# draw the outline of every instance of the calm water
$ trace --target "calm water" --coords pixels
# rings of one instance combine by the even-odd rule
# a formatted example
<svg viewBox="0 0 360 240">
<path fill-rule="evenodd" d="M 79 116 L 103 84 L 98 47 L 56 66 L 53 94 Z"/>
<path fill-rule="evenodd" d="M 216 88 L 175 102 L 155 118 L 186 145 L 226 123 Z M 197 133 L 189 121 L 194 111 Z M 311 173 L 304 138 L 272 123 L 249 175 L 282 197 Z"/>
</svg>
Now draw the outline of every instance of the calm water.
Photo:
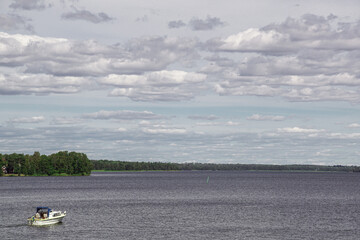
<svg viewBox="0 0 360 240">
<path fill-rule="evenodd" d="M 0 178 L 0 239 L 360 239 L 360 174 L 342 173 L 290 173 L 268 172 L 217 172 L 150 172 L 128 173 L 97 173 L 87 177 L 14 177 Z M 37 205 L 60 210 L 66 210 L 68 214 L 63 223 L 45 227 L 26 226 L 26 218 L 33 214 Z"/>
</svg>

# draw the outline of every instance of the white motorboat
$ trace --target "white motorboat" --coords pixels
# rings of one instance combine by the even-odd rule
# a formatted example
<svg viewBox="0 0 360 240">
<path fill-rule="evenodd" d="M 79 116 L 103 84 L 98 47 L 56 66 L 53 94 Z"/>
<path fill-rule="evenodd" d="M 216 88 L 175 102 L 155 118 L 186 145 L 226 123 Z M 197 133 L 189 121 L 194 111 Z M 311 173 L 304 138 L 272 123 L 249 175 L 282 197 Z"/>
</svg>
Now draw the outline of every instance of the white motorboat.
<svg viewBox="0 0 360 240">
<path fill-rule="evenodd" d="M 63 219 L 66 215 L 66 211 L 63 212 L 59 211 L 54 211 L 48 207 L 37 207 L 36 214 L 33 216 L 27 219 L 29 225 L 47 225 L 54 224 L 62 222 Z"/>
</svg>

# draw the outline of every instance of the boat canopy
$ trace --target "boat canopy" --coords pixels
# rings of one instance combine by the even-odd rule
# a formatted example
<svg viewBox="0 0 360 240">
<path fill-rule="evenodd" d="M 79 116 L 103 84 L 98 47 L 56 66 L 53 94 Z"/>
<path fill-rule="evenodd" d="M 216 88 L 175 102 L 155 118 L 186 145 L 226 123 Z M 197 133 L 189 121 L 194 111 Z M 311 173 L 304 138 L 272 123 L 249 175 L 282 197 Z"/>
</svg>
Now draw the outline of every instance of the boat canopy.
<svg viewBox="0 0 360 240">
<path fill-rule="evenodd" d="M 40 211 L 44 212 L 47 211 L 47 213 L 48 217 L 51 210 L 49 207 L 37 207 L 37 208 L 36 212 L 40 212 Z"/>
</svg>

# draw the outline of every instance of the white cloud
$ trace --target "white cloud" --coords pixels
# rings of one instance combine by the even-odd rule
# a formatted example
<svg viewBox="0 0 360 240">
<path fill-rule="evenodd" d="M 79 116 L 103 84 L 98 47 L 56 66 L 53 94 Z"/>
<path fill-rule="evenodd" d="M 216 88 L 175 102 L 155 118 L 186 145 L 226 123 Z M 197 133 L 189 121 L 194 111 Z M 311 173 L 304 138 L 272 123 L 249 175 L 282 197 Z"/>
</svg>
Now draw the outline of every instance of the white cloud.
<svg viewBox="0 0 360 240">
<path fill-rule="evenodd" d="M 352 123 L 348 125 L 348 128 L 360 128 L 360 124 L 358 123 Z"/>
<path fill-rule="evenodd" d="M 99 83 L 117 87 L 110 92 L 110 96 L 125 96 L 136 101 L 170 101 L 187 100 L 193 98 L 195 94 L 204 88 L 203 84 L 206 78 L 205 74 L 196 73 L 174 70 L 170 71 L 165 70 L 161 71 L 157 71 L 143 74 L 144 75 L 117 75 L 113 74 L 99 80 Z"/>
<path fill-rule="evenodd" d="M 273 53 L 280 54 L 288 52 L 297 52 L 303 49 L 324 50 L 328 49 L 333 50 L 357 50 L 360 43 L 359 32 L 354 32 L 356 25 L 348 25 L 339 24 L 337 30 L 331 25 L 337 18 L 332 15 L 326 18 L 310 14 L 305 14 L 299 19 L 289 18 L 281 24 L 271 24 L 261 29 L 251 28 L 237 34 L 228 36 L 227 38 L 216 40 L 212 43 L 218 45 L 216 50 L 227 51 L 256 52 Z"/>
<path fill-rule="evenodd" d="M 329 138 L 340 139 L 360 139 L 360 133 L 332 133 L 328 134 Z"/>
<path fill-rule="evenodd" d="M 136 86 L 140 85 L 161 86 L 175 86 L 188 83 L 199 83 L 205 81 L 206 75 L 204 74 L 194 73 L 182 71 L 174 70 L 171 71 L 164 70 L 160 71 L 157 71 L 146 73 L 142 75 L 121 75 L 111 74 L 104 78 L 99 81 L 100 83 L 105 84 L 116 86 Z"/>
<path fill-rule="evenodd" d="M 14 118 L 9 120 L 10 123 L 38 123 L 43 122 L 45 121 L 45 117 L 43 116 L 36 116 L 32 117 L 26 117 Z"/>
<path fill-rule="evenodd" d="M 289 36 L 278 32 L 273 30 L 268 31 L 264 31 L 257 29 L 251 28 L 247 30 L 239 33 L 235 35 L 232 35 L 222 40 L 219 45 L 218 50 L 227 51 L 241 51 L 245 52 L 262 51 L 286 51 L 290 50 L 289 47 L 284 47 L 284 43 L 287 46 L 289 41 Z"/>
<path fill-rule="evenodd" d="M 253 114 L 252 116 L 248 117 L 247 116 L 247 120 L 264 121 L 282 121 L 286 118 L 283 116 L 279 116 L 267 115 Z"/>
<path fill-rule="evenodd" d="M 128 130 L 125 128 L 117 128 L 116 131 L 119 132 L 125 132 Z"/>
<path fill-rule="evenodd" d="M 238 122 L 237 122 L 229 121 L 225 123 L 225 126 L 237 126 L 242 124 Z"/>
<path fill-rule="evenodd" d="M 209 122 L 197 122 L 196 125 L 199 126 L 218 126 L 222 127 L 227 126 L 237 126 L 241 125 L 241 123 L 232 121 L 222 122 L 213 121 Z"/>
<path fill-rule="evenodd" d="M 47 38 L 31 35 L 11 34 L 0 32 L 0 55 L 3 56 L 0 60 L 0 66 L 9 67 L 24 66 L 25 73 L 38 73 L 65 76 L 106 76 L 110 74 L 140 74 L 146 71 L 151 71 L 160 70 L 172 63 L 188 57 L 193 56 L 196 40 L 180 38 L 156 37 L 148 37 L 133 39 L 123 46 L 119 45 L 105 45 L 92 41 L 76 41 L 60 38 Z"/>
<path fill-rule="evenodd" d="M 318 133 L 326 131 L 323 129 L 314 129 L 306 128 L 294 127 L 290 128 L 292 127 L 288 127 L 284 128 L 278 128 L 278 132 L 283 133 L 307 133 L 305 134 L 312 133 Z"/>
<path fill-rule="evenodd" d="M 93 113 L 83 114 L 83 118 L 94 119 L 107 120 L 111 119 L 126 120 L 137 120 L 141 119 L 146 120 L 157 119 L 164 118 L 161 116 L 153 113 L 149 111 L 132 111 L 128 110 L 118 111 L 105 111 L 104 110 L 97 112 Z"/>
<path fill-rule="evenodd" d="M 190 119 L 197 120 L 214 120 L 219 119 L 219 117 L 214 115 L 202 116 L 204 115 L 192 115 L 187 117 Z"/>
<path fill-rule="evenodd" d="M 155 134 L 184 134 L 186 133 L 186 129 L 172 128 L 145 128 L 142 130 L 146 133 Z"/>
<path fill-rule="evenodd" d="M 53 117 L 53 118 L 50 123 L 52 125 L 67 125 L 80 124 L 85 122 L 82 119 L 78 118 L 61 117 L 60 117 Z"/>
<path fill-rule="evenodd" d="M 162 70 L 170 64 L 193 57 L 196 40 L 181 38 L 159 37 L 147 37 L 134 39 L 123 45 L 106 45 L 100 44 L 95 41 L 76 41 L 60 38 L 46 38 L 33 35 L 11 34 L 0 32 L 0 67 L 6 68 L 9 73 L 0 75 L 0 94 L 25 94 L 74 93 L 84 90 L 90 90 L 100 88 L 95 84 L 100 84 L 103 89 L 110 89 L 110 96 L 125 96 L 137 101 L 175 101 L 192 99 L 201 89 L 204 89 L 205 74 L 175 70 Z"/>
<path fill-rule="evenodd" d="M 209 75 L 209 79 L 213 79 L 215 90 L 219 95 L 259 96 L 282 97 L 290 101 L 346 101 L 356 103 L 360 102 L 360 77 L 359 49 L 355 47 L 360 45 L 360 33 L 359 28 L 360 22 L 352 23 L 337 23 L 335 16 L 324 17 L 312 15 L 305 15 L 298 19 L 289 18 L 280 24 L 272 24 L 260 29 L 251 28 L 238 34 L 229 36 L 223 39 L 216 39 L 208 42 L 208 47 L 217 52 L 218 57 L 208 58 L 212 65 L 201 69 Z M 228 57 L 231 53 L 234 57 L 236 52 L 249 52 L 235 62 L 224 61 L 218 54 L 225 51 Z"/>
<path fill-rule="evenodd" d="M 60 77 L 44 74 L 16 74 L 6 75 L 0 74 L 0 94 L 3 95 L 26 94 L 37 94 L 41 95 L 53 93 L 62 94 L 75 93 L 80 91 L 84 89 L 89 83 L 88 79 L 80 77 L 72 77 L 70 76 Z"/>
<path fill-rule="evenodd" d="M 277 87 L 273 87 L 268 85 L 256 85 L 234 86 L 225 82 L 225 85 L 224 83 L 215 85 L 215 91 L 221 95 L 238 95 L 243 96 L 247 95 L 264 96 L 280 96 L 283 90 Z"/>
</svg>

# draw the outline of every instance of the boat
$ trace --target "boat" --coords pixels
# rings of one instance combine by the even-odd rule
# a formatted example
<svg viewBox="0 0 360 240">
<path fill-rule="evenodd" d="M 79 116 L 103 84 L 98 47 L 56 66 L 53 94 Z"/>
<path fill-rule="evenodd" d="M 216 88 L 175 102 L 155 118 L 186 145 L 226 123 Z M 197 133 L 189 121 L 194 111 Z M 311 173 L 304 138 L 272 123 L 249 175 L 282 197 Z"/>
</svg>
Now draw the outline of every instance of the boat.
<svg viewBox="0 0 360 240">
<path fill-rule="evenodd" d="M 59 211 L 55 211 L 48 207 L 37 207 L 36 210 L 36 214 L 31 217 L 28 218 L 28 224 L 31 225 L 48 225 L 52 224 L 61 223 L 63 219 L 66 215 L 66 211 L 63 212 Z"/>
</svg>

